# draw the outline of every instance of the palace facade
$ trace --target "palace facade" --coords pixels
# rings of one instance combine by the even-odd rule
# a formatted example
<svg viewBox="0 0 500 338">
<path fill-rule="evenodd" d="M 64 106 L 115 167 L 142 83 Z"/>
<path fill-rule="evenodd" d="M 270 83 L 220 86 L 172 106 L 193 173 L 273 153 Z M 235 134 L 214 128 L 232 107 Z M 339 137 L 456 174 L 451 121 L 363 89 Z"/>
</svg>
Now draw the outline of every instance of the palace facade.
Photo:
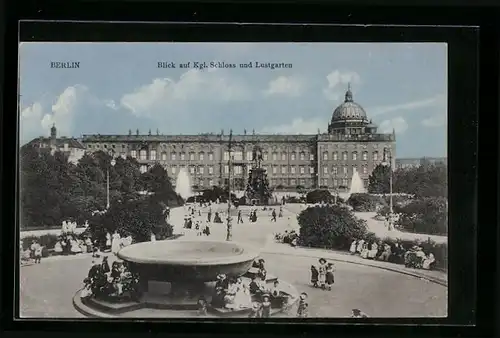
<svg viewBox="0 0 500 338">
<path fill-rule="evenodd" d="M 102 151 L 109 152 L 117 156 L 130 156 L 137 159 L 141 165 L 141 171 L 146 172 L 150 166 L 156 163 L 163 165 L 171 177 L 175 178 L 181 168 L 185 168 L 190 175 L 194 188 L 205 188 L 216 185 L 227 185 L 230 177 L 235 189 L 244 189 L 253 161 L 253 150 L 256 145 L 262 150 L 262 166 L 267 172 L 270 186 L 279 189 L 296 189 L 297 185 L 306 188 L 323 187 L 343 189 L 349 187 L 353 173 L 357 171 L 367 186 L 369 176 L 373 169 L 384 160 L 384 154 L 389 154 L 394 167 L 396 141 L 394 131 L 389 134 L 377 133 L 377 127 L 367 117 L 365 110 L 353 100 L 352 92 L 349 87 L 345 95 L 345 101 L 334 110 L 331 120 L 327 127 L 327 132 L 308 135 L 265 135 L 252 133 L 240 135 L 226 134 L 222 131 L 218 134 L 180 135 L 152 135 L 151 131 L 146 135 L 140 135 L 138 129 L 134 135 L 130 130 L 128 135 L 83 135 L 81 141 L 88 152 Z M 230 153 L 232 157 L 229 169 Z"/>
</svg>

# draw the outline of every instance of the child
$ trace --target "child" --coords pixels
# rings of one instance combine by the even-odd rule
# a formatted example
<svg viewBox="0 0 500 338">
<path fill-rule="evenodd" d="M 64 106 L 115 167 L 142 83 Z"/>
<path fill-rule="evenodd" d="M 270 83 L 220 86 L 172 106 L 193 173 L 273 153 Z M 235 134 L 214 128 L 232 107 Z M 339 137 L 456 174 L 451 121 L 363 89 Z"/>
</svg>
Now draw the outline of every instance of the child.
<svg viewBox="0 0 500 338">
<path fill-rule="evenodd" d="M 204 296 L 202 294 L 198 300 L 197 304 L 198 306 L 198 315 L 202 316 L 206 316 L 207 314 L 207 302 Z"/>
<path fill-rule="evenodd" d="M 326 288 L 330 291 L 334 282 L 334 273 L 333 275 L 334 270 L 333 263 L 328 263 L 326 270 Z"/>
<path fill-rule="evenodd" d="M 319 272 L 318 279 L 318 283 L 321 288 L 325 288 L 326 276 L 326 263 L 327 263 L 326 259 L 322 258 L 320 258 L 319 261 L 320 265 L 319 263 L 318 272 Z"/>
<path fill-rule="evenodd" d="M 300 296 L 300 299 L 297 311 L 297 317 L 301 318 L 305 318 L 308 317 L 308 308 L 307 297 L 308 297 L 307 293 L 303 292 L 302 292 Z"/>
<path fill-rule="evenodd" d="M 34 254 L 34 260 L 35 264 L 40 263 L 41 263 L 42 254 L 43 246 L 38 245 L 35 249 Z"/>
<path fill-rule="evenodd" d="M 262 305 L 261 316 L 262 318 L 266 318 L 270 317 L 271 304 L 269 295 L 265 294 L 262 298 Z"/>
<path fill-rule="evenodd" d="M 351 318 L 367 318 L 368 316 L 364 313 L 362 312 L 358 309 L 352 309 Z"/>
<path fill-rule="evenodd" d="M 311 265 L 311 282 L 313 286 L 314 287 L 318 287 L 318 279 L 319 273 L 317 269 L 314 265 Z"/>
</svg>

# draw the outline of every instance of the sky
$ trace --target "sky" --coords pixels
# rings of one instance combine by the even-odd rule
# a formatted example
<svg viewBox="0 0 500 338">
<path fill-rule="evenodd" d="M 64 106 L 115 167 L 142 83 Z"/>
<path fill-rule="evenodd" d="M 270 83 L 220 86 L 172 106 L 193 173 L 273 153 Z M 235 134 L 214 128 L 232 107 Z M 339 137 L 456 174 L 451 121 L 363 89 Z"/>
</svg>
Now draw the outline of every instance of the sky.
<svg viewBox="0 0 500 338">
<path fill-rule="evenodd" d="M 119 43 L 46 43 L 22 42 L 19 47 L 20 85 L 20 140 L 22 145 L 36 137 L 49 135 L 51 126 L 55 123 L 59 136 L 78 137 L 84 134 L 127 134 L 131 132 L 170 134 L 228 133 L 231 128 L 234 134 L 252 133 L 309 134 L 326 131 L 334 109 L 343 102 L 348 83 L 350 83 L 354 101 L 362 106 L 370 119 L 379 126 L 379 132 L 396 132 L 396 156 L 400 158 L 409 157 L 439 157 L 447 155 L 447 45 L 443 43 Z M 195 62 L 206 62 L 208 66 L 213 61 L 234 64 L 236 68 L 195 68 Z M 51 62 L 67 62 L 79 62 L 79 69 L 50 68 Z M 279 63 L 292 64 L 291 68 L 256 68 L 257 63 Z M 173 62 L 176 68 L 158 68 L 158 62 Z M 253 68 L 240 68 L 243 63 L 251 63 Z M 189 63 L 189 68 L 181 68 L 181 64 Z"/>
</svg>

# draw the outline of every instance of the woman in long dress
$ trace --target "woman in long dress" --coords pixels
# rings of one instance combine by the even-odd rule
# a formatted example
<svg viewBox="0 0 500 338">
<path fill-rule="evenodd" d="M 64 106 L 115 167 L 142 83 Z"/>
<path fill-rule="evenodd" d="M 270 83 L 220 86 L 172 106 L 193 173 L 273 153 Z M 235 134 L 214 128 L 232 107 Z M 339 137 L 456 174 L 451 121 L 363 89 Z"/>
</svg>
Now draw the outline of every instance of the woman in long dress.
<svg viewBox="0 0 500 338">
<path fill-rule="evenodd" d="M 71 249 L 70 249 L 72 253 L 76 254 L 77 253 L 81 253 L 82 251 L 79 244 L 75 239 L 71 239 L 70 241 Z"/>
<path fill-rule="evenodd" d="M 363 243 L 360 253 L 360 257 L 365 259 L 369 258 L 368 257 L 369 252 L 367 243 Z"/>
<path fill-rule="evenodd" d="M 430 270 L 431 268 L 431 263 L 432 265 L 435 261 L 435 258 L 433 254 L 434 253 L 429 253 L 429 255 L 428 257 L 424 259 L 422 267 L 424 268 L 422 269 Z"/>
<path fill-rule="evenodd" d="M 373 259 L 377 256 L 378 250 L 378 246 L 374 241 L 371 246 L 371 248 L 368 253 L 368 257 L 369 259 Z"/>
<path fill-rule="evenodd" d="M 327 267 L 326 263 L 327 263 L 326 259 L 322 258 L 319 259 L 318 273 L 319 271 L 318 280 L 319 287 L 323 288 L 325 287 L 326 279 L 326 267 Z"/>
<path fill-rule="evenodd" d="M 62 245 L 61 246 L 61 242 L 59 239 L 55 244 L 54 249 L 55 253 L 60 254 L 63 252 Z"/>
<path fill-rule="evenodd" d="M 117 231 L 116 230 L 112 236 L 111 249 L 112 253 L 116 255 L 120 249 L 121 245 L 121 238 Z"/>
<path fill-rule="evenodd" d="M 106 234 L 106 246 L 105 248 L 107 249 L 111 247 L 112 243 L 111 241 L 112 237 L 110 233 L 108 231 Z"/>
<path fill-rule="evenodd" d="M 358 241 L 356 251 L 357 252 L 361 254 L 363 250 L 365 241 L 362 239 Z"/>
</svg>

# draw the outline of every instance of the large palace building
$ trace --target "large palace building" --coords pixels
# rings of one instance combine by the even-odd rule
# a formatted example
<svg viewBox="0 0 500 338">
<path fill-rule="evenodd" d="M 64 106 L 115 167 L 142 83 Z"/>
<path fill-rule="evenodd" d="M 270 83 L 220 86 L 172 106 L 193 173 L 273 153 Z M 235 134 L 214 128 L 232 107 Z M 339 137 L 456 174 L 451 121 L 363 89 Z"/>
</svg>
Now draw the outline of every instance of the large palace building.
<svg viewBox="0 0 500 338">
<path fill-rule="evenodd" d="M 261 148 L 262 154 L 262 166 L 267 172 L 270 186 L 279 189 L 296 189 L 297 185 L 305 188 L 322 187 L 345 189 L 349 186 L 353 174 L 356 170 L 367 186 L 368 177 L 374 168 L 384 160 L 384 154 L 390 154 L 394 167 L 395 151 L 395 133 L 385 134 L 377 133 L 377 127 L 367 117 L 365 110 L 353 100 L 352 92 L 348 87 L 344 102 L 334 110 L 327 132 L 310 135 L 273 135 L 251 134 L 235 135 L 231 133 L 187 135 L 155 135 L 140 135 L 138 129 L 134 136 L 131 131 L 126 135 L 83 135 L 82 142 L 87 152 L 101 151 L 111 152 L 117 156 L 130 156 L 137 159 L 141 165 L 141 171 L 145 172 L 152 164 L 159 163 L 165 167 L 171 177 L 175 178 L 181 168 L 185 168 L 190 175 L 194 188 L 204 188 L 215 185 L 227 185 L 230 177 L 235 189 L 243 189 L 246 185 L 248 174 L 254 162 L 252 156 L 255 145 Z M 231 171 L 228 164 L 232 165 Z"/>
</svg>

